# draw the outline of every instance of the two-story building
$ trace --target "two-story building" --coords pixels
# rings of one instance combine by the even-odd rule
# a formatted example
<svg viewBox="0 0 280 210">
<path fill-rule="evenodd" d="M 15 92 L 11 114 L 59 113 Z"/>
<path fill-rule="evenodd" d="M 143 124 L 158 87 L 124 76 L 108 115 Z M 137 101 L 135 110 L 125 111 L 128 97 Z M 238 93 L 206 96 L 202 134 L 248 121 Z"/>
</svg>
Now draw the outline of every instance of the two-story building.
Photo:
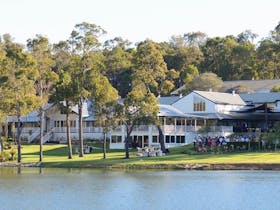
<svg viewBox="0 0 280 210">
<path fill-rule="evenodd" d="M 280 120 L 280 93 L 266 93 L 261 95 L 256 93 L 246 94 L 224 93 L 208 91 L 194 91 L 185 96 L 158 97 L 158 101 L 160 110 L 158 116 L 162 123 L 160 127 L 153 125 L 137 125 L 131 134 L 132 142 L 141 147 L 152 145 L 159 145 L 159 128 L 163 133 L 164 137 L 164 141 L 167 147 L 178 146 L 193 142 L 196 136 L 200 134 L 206 135 L 204 132 L 207 130 L 207 135 L 220 136 L 221 135 L 226 136 L 236 132 L 246 132 L 248 127 L 260 128 L 265 130 L 276 121 Z M 65 113 L 61 112 L 59 105 L 50 104 L 45 107 L 46 115 L 43 123 L 44 129 L 44 142 L 66 142 L 66 117 Z M 102 127 L 97 125 L 92 106 L 88 101 L 83 108 L 83 136 L 85 140 L 92 140 L 103 139 L 104 135 Z M 40 124 L 39 113 L 35 111 L 21 118 L 23 125 L 22 138 L 31 143 L 38 140 L 40 132 Z M 125 126 L 121 125 L 111 131 L 106 135 L 109 139 L 111 148 L 124 148 L 124 141 L 126 136 Z M 77 106 L 74 106 L 70 115 L 70 125 L 71 139 L 78 140 L 78 113 Z M 12 135 L 13 125 L 16 120 L 11 117 L 8 119 L 10 126 L 10 132 Z"/>
</svg>

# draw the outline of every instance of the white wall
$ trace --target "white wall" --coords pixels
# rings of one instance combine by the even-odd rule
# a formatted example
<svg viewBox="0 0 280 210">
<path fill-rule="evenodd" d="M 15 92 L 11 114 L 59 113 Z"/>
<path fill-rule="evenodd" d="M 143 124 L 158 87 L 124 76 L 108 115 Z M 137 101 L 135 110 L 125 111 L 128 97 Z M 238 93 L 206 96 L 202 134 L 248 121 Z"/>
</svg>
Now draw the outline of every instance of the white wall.
<svg viewBox="0 0 280 210">
<path fill-rule="evenodd" d="M 274 110 L 276 112 L 280 112 L 280 101 L 278 101 L 275 103 Z"/>
<path fill-rule="evenodd" d="M 173 104 L 172 105 L 184 113 L 194 114 L 197 113 L 214 113 L 216 112 L 215 107 L 215 103 L 212 103 L 214 102 L 208 100 L 201 96 L 196 93 L 193 92 L 186 96 L 185 96 Z M 198 98 L 200 98 L 205 101 L 205 112 L 203 111 L 204 112 L 199 111 L 195 111 L 193 110 L 194 96 Z"/>
<path fill-rule="evenodd" d="M 244 108 L 243 104 L 242 106 L 238 105 L 228 105 L 216 104 L 216 112 L 225 112 L 232 111 L 236 111 L 244 109 Z"/>
</svg>

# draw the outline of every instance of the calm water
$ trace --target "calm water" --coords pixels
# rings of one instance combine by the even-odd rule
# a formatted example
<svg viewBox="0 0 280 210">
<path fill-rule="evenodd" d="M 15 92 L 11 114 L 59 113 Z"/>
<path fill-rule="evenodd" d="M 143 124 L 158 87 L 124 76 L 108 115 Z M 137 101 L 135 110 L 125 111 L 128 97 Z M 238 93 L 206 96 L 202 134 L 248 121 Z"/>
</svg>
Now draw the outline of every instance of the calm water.
<svg viewBox="0 0 280 210">
<path fill-rule="evenodd" d="M 119 171 L 85 170 L 43 169 L 22 169 L 21 174 L 17 174 L 17 169 L 0 168 L 0 210 L 21 209 L 25 210 L 40 209 L 56 209 L 60 210 L 65 209 L 105 209 L 124 210 L 128 209 L 151 210 L 162 209 L 179 210 L 205 210 L 209 209 L 218 210 L 237 210 L 241 209 L 252 210 L 280 210 L 280 172 L 266 171 Z"/>
</svg>

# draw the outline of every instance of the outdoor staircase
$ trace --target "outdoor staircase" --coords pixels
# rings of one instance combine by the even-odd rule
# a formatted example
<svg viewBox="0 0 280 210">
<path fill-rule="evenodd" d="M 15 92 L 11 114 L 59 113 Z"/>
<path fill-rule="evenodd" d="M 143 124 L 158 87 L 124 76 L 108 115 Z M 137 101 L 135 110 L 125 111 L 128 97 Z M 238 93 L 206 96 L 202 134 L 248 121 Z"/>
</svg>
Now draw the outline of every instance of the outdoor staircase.
<svg viewBox="0 0 280 210">
<path fill-rule="evenodd" d="M 29 136 L 28 139 L 28 143 L 32 143 L 33 141 L 39 137 L 40 133 L 40 128 L 38 128 L 32 133 L 33 134 Z"/>
<path fill-rule="evenodd" d="M 32 135 L 28 137 L 28 143 L 33 143 L 40 138 L 40 128 L 36 130 L 35 130 Z M 44 134 L 43 139 L 43 144 L 47 142 L 53 137 L 53 133 L 54 129 L 50 129 L 47 133 Z"/>
<path fill-rule="evenodd" d="M 52 129 L 48 131 L 43 137 L 43 144 L 49 141 L 53 136 L 53 130 L 55 129 Z"/>
</svg>

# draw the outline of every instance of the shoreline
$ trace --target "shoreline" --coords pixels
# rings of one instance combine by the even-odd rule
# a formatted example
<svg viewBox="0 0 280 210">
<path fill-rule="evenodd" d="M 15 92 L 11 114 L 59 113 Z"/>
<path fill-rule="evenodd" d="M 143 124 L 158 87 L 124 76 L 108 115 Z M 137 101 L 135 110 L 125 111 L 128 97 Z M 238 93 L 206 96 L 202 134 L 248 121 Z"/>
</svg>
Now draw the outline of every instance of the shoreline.
<svg viewBox="0 0 280 210">
<path fill-rule="evenodd" d="M 265 170 L 280 171 L 280 163 L 229 163 L 231 164 L 225 163 L 219 163 L 215 164 L 202 163 L 180 164 L 112 164 L 114 165 L 99 164 L 81 167 L 73 166 L 63 166 L 63 164 L 58 164 L 54 166 L 48 166 L 48 162 L 46 164 L 37 162 L 35 163 L 7 163 L 3 162 L 5 163 L 0 163 L 0 168 L 17 167 L 25 167 L 30 168 L 34 167 L 51 168 L 70 168 L 81 169 L 83 168 L 88 169 L 92 168 L 93 169 L 136 169 L 143 170 L 147 169 L 170 170 L 203 170 L 207 171 L 224 170 Z"/>
</svg>

